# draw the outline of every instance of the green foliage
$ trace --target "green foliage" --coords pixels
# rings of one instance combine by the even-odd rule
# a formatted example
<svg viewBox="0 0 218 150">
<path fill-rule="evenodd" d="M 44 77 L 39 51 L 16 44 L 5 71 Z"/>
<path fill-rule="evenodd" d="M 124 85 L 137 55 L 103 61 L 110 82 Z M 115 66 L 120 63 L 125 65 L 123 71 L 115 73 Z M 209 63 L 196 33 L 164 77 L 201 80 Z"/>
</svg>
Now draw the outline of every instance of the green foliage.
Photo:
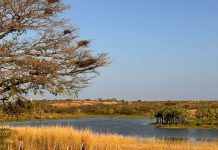
<svg viewBox="0 0 218 150">
<path fill-rule="evenodd" d="M 214 123 L 218 123 L 218 108 L 206 108 L 202 109 L 198 109 L 195 114 L 195 117 L 202 123 L 207 123 L 209 124 Z"/>
<path fill-rule="evenodd" d="M 34 105 L 31 101 L 27 100 L 23 100 L 19 99 L 17 101 L 13 102 L 9 102 L 4 105 L 3 106 L 3 112 L 10 115 L 14 115 L 25 112 L 29 111 L 33 109 Z"/>
<path fill-rule="evenodd" d="M 20 107 L 18 107 L 15 103 L 9 102 L 3 106 L 3 112 L 10 115 L 13 114 L 17 114 L 21 111 Z"/>
<path fill-rule="evenodd" d="M 166 124 L 184 124 L 186 122 L 188 114 L 186 109 L 177 108 L 173 107 L 168 107 L 170 108 L 166 108 L 158 110 L 154 113 L 155 118 L 156 116 L 157 123 Z"/>
<path fill-rule="evenodd" d="M 29 110 L 33 109 L 34 105 L 31 101 L 27 100 L 23 100 L 19 99 L 15 102 L 16 106 Z"/>
</svg>

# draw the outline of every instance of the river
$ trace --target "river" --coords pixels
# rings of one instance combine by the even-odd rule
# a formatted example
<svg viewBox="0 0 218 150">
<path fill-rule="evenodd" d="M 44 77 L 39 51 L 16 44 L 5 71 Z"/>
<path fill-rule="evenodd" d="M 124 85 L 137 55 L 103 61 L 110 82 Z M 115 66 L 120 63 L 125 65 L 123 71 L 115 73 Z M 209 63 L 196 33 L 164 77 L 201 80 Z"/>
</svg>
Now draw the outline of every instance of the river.
<svg viewBox="0 0 218 150">
<path fill-rule="evenodd" d="M 218 139 L 218 130 L 212 129 L 169 129 L 161 128 L 150 125 L 151 122 L 152 124 L 155 120 L 154 119 L 144 118 L 119 118 L 99 117 L 91 117 L 87 118 L 71 119 L 60 120 L 56 120 L 36 121 L 20 122 L 6 123 L 3 125 L 16 126 L 71 126 L 77 129 L 89 129 L 95 132 L 100 133 L 115 133 L 121 135 L 128 136 L 132 136 L 140 138 L 177 138 L 200 139 Z"/>
</svg>

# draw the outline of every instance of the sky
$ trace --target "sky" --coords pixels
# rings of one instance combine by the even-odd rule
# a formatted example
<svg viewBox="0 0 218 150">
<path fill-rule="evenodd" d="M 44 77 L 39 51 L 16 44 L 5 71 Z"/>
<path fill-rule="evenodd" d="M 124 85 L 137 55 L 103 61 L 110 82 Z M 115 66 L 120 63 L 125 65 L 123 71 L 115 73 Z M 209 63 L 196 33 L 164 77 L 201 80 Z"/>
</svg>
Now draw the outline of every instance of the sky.
<svg viewBox="0 0 218 150">
<path fill-rule="evenodd" d="M 90 87 L 81 91 L 79 98 L 84 99 L 88 98 L 93 99 L 101 98 L 104 99 L 112 98 L 130 100 L 204 100 L 218 100 L 218 0 L 119 0 L 65 0 L 66 3 L 71 4 L 72 8 L 63 15 L 72 21 L 72 23 L 79 26 L 80 30 L 81 39 L 88 39 L 92 40 L 92 47 L 93 53 L 107 52 L 112 62 L 109 66 L 99 69 L 101 76 L 91 81 Z"/>
</svg>

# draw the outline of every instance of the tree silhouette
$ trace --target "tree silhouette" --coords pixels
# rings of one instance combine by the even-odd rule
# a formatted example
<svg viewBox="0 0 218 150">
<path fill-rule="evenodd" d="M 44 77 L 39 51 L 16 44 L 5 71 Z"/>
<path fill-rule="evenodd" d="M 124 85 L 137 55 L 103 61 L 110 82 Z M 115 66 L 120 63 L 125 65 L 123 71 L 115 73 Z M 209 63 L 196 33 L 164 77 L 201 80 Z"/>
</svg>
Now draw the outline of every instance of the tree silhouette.
<svg viewBox="0 0 218 150">
<path fill-rule="evenodd" d="M 61 16 L 64 10 L 70 7 L 62 2 L 62 0 L 1 0 L 0 3 L 0 93 L 2 102 L 12 99 L 16 99 L 30 92 L 37 94 L 42 94 L 46 91 L 52 94 L 56 95 L 64 93 L 75 94 L 82 88 L 86 87 L 91 79 L 99 73 L 95 70 L 98 68 L 108 64 L 107 54 L 103 53 L 95 55 L 92 54 L 89 47 L 89 41 L 85 40 L 78 40 L 78 28 L 71 24 L 69 20 L 65 19 Z"/>
</svg>

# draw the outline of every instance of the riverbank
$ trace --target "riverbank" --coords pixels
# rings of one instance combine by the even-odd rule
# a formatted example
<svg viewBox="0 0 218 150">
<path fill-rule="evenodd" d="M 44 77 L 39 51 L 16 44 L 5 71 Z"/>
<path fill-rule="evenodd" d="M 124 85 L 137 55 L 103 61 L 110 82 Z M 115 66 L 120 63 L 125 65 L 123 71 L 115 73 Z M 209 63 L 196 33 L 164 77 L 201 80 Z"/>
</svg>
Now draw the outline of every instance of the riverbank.
<svg viewBox="0 0 218 150">
<path fill-rule="evenodd" d="M 0 121 L 0 123 L 4 123 L 17 122 L 36 121 L 38 121 L 42 120 L 40 121 L 49 120 L 54 120 L 71 119 L 75 119 L 84 118 L 95 117 L 116 118 L 152 118 L 148 116 L 138 115 L 99 115 L 83 114 L 77 114 L 79 115 L 71 114 L 61 114 L 63 115 L 57 114 L 53 114 L 51 115 L 47 115 L 39 117 L 22 117 L 18 118 L 14 117 L 9 119 L 3 120 L 5 121 Z"/>
<path fill-rule="evenodd" d="M 160 124 L 152 123 L 151 125 L 162 128 L 173 129 L 214 129 L 218 130 L 218 125 L 214 124 L 199 124 L 194 121 L 193 122 L 184 124 Z"/>
<path fill-rule="evenodd" d="M 11 150 L 19 149 L 21 147 L 27 150 L 33 150 L 42 149 L 46 150 L 59 149 L 90 149 L 88 150 L 100 149 L 115 150 L 113 149 L 126 150 L 126 149 L 133 150 L 139 149 L 148 150 L 167 150 L 171 149 L 176 150 L 206 150 L 204 149 L 211 150 L 215 150 L 218 146 L 218 141 L 200 141 L 192 142 L 188 140 L 170 140 L 166 139 L 164 140 L 160 140 L 152 138 L 148 139 L 138 139 L 131 137 L 125 137 L 114 134 L 98 134 L 94 133 L 89 130 L 76 130 L 70 127 L 41 127 L 37 128 L 29 127 L 17 127 L 15 128 L 9 128 L 13 131 L 10 137 L 7 138 L 2 146 L 5 146 Z"/>
<path fill-rule="evenodd" d="M 20 122 L 37 121 L 53 120 L 72 119 L 87 118 L 92 117 L 117 118 L 153 118 L 149 116 L 137 115 L 100 115 L 82 114 L 76 114 L 78 115 L 72 114 L 61 114 L 63 115 L 57 114 L 52 114 L 48 115 L 42 115 L 41 118 L 37 117 L 38 118 L 22 117 L 18 119 L 16 118 L 9 119 L 4 121 L 5 122 L 0 122 L 1 123 L 5 123 Z M 208 124 L 197 124 L 199 123 L 195 120 L 190 120 L 189 123 L 183 124 L 160 124 L 152 123 L 149 125 L 155 126 L 160 128 L 177 129 L 217 129 L 218 131 L 218 125 Z"/>
</svg>

